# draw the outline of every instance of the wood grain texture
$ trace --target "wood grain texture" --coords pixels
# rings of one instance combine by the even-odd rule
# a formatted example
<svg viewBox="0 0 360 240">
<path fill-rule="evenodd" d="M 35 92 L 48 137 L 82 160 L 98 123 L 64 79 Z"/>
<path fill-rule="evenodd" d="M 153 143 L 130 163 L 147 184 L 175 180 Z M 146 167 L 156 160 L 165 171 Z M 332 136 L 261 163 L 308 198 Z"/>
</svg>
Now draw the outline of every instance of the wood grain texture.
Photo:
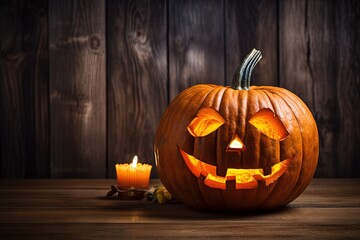
<svg viewBox="0 0 360 240">
<path fill-rule="evenodd" d="M 313 96 L 313 86 L 314 80 L 311 74 L 311 64 L 309 61 L 309 50 L 308 46 L 309 38 L 309 15 L 307 11 L 308 7 L 307 5 L 308 1 L 280 1 L 279 6 L 279 50 L 280 86 L 286 88 L 301 97 L 311 110 L 314 111 Z"/>
<path fill-rule="evenodd" d="M 142 162 L 150 163 L 153 167 L 151 174 L 152 178 L 157 176 L 153 151 L 153 144 L 158 121 L 167 104 L 168 95 L 167 90 L 167 54 L 166 31 L 167 27 L 166 16 L 166 1 L 162 0 L 154 1 L 108 1 L 107 15 L 108 21 L 108 69 L 109 76 L 108 93 L 108 159 L 108 176 L 115 177 L 115 163 L 130 162 L 136 153 Z"/>
<path fill-rule="evenodd" d="M 263 58 L 257 65 L 252 75 L 251 85 L 265 85 L 278 86 L 277 57 L 277 1 L 258 0 L 254 1 L 248 0 L 244 1 L 230 0 L 226 2 L 225 22 L 226 58 L 226 84 L 231 85 L 233 75 L 236 69 L 250 52 L 254 47 L 262 52 Z"/>
<path fill-rule="evenodd" d="M 305 101 L 312 111 L 318 124 L 320 141 L 320 156 L 316 176 L 321 177 L 333 177 L 338 176 L 360 177 L 360 164 L 356 161 L 360 150 L 356 147 L 360 141 L 360 115 L 357 111 L 351 112 L 360 104 L 359 86 L 360 82 L 358 77 L 359 69 L 360 50 L 358 42 L 360 29 L 359 18 L 360 5 L 355 1 L 281 1 L 279 10 L 280 24 L 280 86 L 287 88 L 298 95 Z"/>
<path fill-rule="evenodd" d="M 334 32 L 329 27 L 335 23 L 331 22 L 334 14 L 328 6 L 329 1 L 282 1 L 280 4 L 280 62 L 280 85 L 288 89 L 296 94 L 306 102 L 316 119 L 318 124 L 321 153 L 316 174 L 322 176 L 334 176 L 334 156 L 336 156 L 336 142 L 334 130 L 337 126 L 330 125 L 338 122 L 331 122 L 338 109 L 336 105 L 336 88 L 333 87 L 335 82 L 334 75 L 335 66 L 328 68 L 328 65 L 333 66 L 335 60 L 335 56 L 331 56 L 334 52 L 333 50 L 335 41 Z M 322 89 L 327 90 L 322 93 L 317 92 Z"/>
<path fill-rule="evenodd" d="M 212 83 L 221 85 L 225 85 L 224 72 L 224 19 L 223 15 L 224 7 L 222 1 L 212 0 L 203 0 L 197 1 L 185 0 L 183 1 L 169 0 L 169 30 L 168 34 L 169 54 L 169 89 L 170 99 L 173 99 L 178 93 L 187 88 L 196 84 L 203 83 Z"/>
<path fill-rule="evenodd" d="M 338 123 L 336 143 L 337 157 L 335 161 L 336 177 L 360 177 L 360 164 L 358 160 L 360 153 L 360 114 L 359 110 L 360 102 L 360 15 L 360 2 L 354 0 L 350 1 L 338 1 L 335 6 L 336 12 L 335 32 L 336 34 L 336 44 L 334 48 L 336 52 L 333 57 L 337 60 L 335 65 L 336 71 L 334 85 L 336 89 L 338 101 L 337 105 L 340 109 L 332 114 L 332 121 Z M 325 89 L 319 89 L 322 93 Z M 338 113 L 338 116 L 334 116 L 334 113 Z"/>
<path fill-rule="evenodd" d="M 24 1 L 13 1 L 8 0 L 0 2 L 0 107 L 0 152 L 1 156 L 0 169 L 0 177 L 20 178 L 25 177 L 48 177 L 49 173 L 48 114 L 48 45 L 47 2 L 30 0 Z"/>
<path fill-rule="evenodd" d="M 305 26 L 306 42 L 306 59 L 309 73 L 312 83 L 313 112 L 316 118 L 317 123 L 319 127 L 320 145 L 320 150 L 321 154 L 316 174 L 319 176 L 327 176 L 334 177 L 337 172 L 336 166 L 338 126 L 339 123 L 337 99 L 336 76 L 338 69 L 338 59 L 336 51 L 336 33 L 335 22 L 337 9 L 335 4 L 333 4 L 329 1 L 309 1 L 305 6 L 306 17 L 307 21 Z"/>
<path fill-rule="evenodd" d="M 89 180 L 0 180 L 0 237 L 6 239 L 48 239 L 50 235 L 52 239 L 97 239 L 101 238 L 112 239 L 121 237 L 121 239 L 201 239 L 213 238 L 240 239 L 246 238 L 267 239 L 271 238 L 282 239 L 357 239 L 360 233 L 360 192 L 358 187 L 360 183 L 358 179 L 315 179 L 305 192 L 289 206 L 270 212 L 244 213 L 234 213 L 202 211 L 195 210 L 181 203 L 170 203 L 161 205 L 156 203 L 140 201 L 122 201 L 104 198 L 110 186 L 115 180 Z M 150 185 L 156 185 L 160 184 L 159 180 L 153 180 Z"/>
<path fill-rule="evenodd" d="M 100 0 L 85 1 L 79 0 L 71 0 L 63 1 L 49 0 L 50 55 L 50 90 L 51 160 L 51 177 L 106 177 L 106 121 L 105 117 L 106 101 L 105 88 L 106 84 L 105 73 L 105 2 Z"/>
</svg>

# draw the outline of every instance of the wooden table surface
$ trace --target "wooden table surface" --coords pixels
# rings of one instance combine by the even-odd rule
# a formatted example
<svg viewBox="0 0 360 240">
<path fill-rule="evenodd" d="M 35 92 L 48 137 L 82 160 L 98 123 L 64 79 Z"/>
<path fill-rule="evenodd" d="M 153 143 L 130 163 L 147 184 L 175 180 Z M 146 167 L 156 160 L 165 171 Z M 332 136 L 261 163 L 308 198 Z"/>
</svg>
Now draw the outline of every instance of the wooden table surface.
<svg viewBox="0 0 360 240">
<path fill-rule="evenodd" d="M 285 238 L 300 239 L 360 239 L 360 179 L 315 179 L 305 192 L 296 200 L 286 207 L 272 212 L 262 213 L 238 213 L 204 212 L 193 209 L 182 203 L 170 203 L 161 205 L 157 203 L 140 201 L 121 201 L 117 199 L 108 199 L 104 197 L 115 180 L 10 180 L 0 180 L 0 239 L 125 239 L 218 239 L 222 238 L 231 239 L 244 239 L 248 238 L 265 239 L 281 239 Z M 152 184 L 159 184 L 159 180 L 152 180 Z"/>
</svg>

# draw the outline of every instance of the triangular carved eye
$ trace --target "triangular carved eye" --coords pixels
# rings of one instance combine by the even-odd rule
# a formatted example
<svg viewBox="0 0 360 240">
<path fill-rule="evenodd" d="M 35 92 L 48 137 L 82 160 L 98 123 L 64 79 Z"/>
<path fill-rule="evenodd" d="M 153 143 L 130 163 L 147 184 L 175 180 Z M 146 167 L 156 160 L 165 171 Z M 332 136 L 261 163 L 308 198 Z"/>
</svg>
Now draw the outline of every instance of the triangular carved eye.
<svg viewBox="0 0 360 240">
<path fill-rule="evenodd" d="M 280 120 L 271 109 L 267 108 L 258 111 L 249 121 L 252 125 L 256 127 L 260 132 L 273 139 L 281 141 L 285 139 L 289 134 L 282 122 Z"/>
<path fill-rule="evenodd" d="M 187 128 L 190 134 L 195 137 L 202 137 L 207 135 L 211 133 L 217 129 L 226 122 L 225 121 L 224 119 L 215 109 L 211 108 L 203 108 L 201 109 L 200 109 L 196 116 L 191 122 L 188 126 Z"/>
</svg>

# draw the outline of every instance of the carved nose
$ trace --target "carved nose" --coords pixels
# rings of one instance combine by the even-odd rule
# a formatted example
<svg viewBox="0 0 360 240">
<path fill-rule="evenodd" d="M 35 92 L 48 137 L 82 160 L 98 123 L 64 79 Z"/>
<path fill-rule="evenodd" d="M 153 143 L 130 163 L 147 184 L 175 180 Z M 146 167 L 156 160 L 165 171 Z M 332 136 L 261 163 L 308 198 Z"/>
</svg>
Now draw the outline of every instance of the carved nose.
<svg viewBox="0 0 360 240">
<path fill-rule="evenodd" d="M 246 151 L 246 149 L 245 145 L 238 135 L 235 132 L 232 138 L 227 147 L 226 151 L 236 151 L 234 152 Z"/>
</svg>

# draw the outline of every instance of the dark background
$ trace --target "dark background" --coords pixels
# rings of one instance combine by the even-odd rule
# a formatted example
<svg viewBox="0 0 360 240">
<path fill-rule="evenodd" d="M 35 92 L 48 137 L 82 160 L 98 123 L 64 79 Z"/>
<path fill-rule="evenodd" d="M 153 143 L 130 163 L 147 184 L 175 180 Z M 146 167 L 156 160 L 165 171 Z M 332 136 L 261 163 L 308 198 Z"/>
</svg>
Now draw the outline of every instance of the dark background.
<svg viewBox="0 0 360 240">
<path fill-rule="evenodd" d="M 142 160 L 155 166 L 151 177 L 157 177 L 152 149 L 154 136 L 160 116 L 171 99 L 182 90 L 197 83 L 230 84 L 233 72 L 253 47 L 262 51 L 263 58 L 255 70 L 252 79 L 253 85 L 274 85 L 286 88 L 299 95 L 309 106 L 318 124 L 320 139 L 320 155 L 316 177 L 360 177 L 360 32 L 360 1 L 340 0 L 336 1 L 260 0 L 204 0 L 200 1 L 158 0 L 127 1 L 103 0 L 30 0 L 24 1 L 0 0 L 0 138 L 0 178 L 92 178 L 115 177 L 114 164 L 120 162 L 130 162 L 134 154 L 138 154 Z"/>
</svg>

